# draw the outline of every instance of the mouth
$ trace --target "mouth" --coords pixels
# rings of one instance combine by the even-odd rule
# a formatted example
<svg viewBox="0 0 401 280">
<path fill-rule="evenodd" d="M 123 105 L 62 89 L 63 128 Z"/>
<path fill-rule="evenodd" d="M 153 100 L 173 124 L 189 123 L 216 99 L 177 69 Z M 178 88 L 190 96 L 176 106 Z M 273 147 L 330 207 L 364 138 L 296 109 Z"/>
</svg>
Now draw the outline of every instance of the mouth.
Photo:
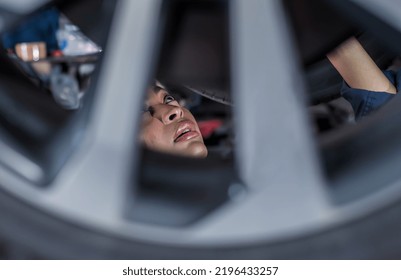
<svg viewBox="0 0 401 280">
<path fill-rule="evenodd" d="M 181 122 L 174 136 L 174 143 L 186 141 L 194 138 L 198 136 L 199 136 L 199 132 L 196 131 L 195 126 L 192 121 L 185 121 Z"/>
</svg>

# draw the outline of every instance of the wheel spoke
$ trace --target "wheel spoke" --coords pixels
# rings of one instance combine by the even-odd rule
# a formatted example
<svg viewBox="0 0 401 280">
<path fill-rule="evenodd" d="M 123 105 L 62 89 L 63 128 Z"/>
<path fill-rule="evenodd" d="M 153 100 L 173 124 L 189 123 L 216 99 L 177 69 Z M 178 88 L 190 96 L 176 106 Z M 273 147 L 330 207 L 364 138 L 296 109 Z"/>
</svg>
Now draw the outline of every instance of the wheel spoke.
<svg viewBox="0 0 401 280">
<path fill-rule="evenodd" d="M 140 104 L 142 104 L 148 76 L 150 72 L 153 53 L 152 47 L 156 38 L 157 17 L 154 16 L 160 11 L 160 1 L 139 0 L 141 1 L 122 1 L 117 9 L 118 15 L 113 25 L 103 64 L 108 67 L 103 67 L 98 81 L 96 99 L 90 124 L 88 124 L 85 142 L 66 164 L 52 184 L 48 189 L 36 189 L 22 181 L 18 183 L 13 179 L 11 191 L 16 192 L 35 203 L 39 203 L 41 208 L 46 207 L 53 213 L 61 213 L 76 220 L 85 221 L 89 224 L 118 229 L 116 225 L 123 222 L 123 213 L 132 172 L 132 158 L 137 159 L 137 152 L 133 147 L 136 143 L 134 137 L 137 130 Z"/>
<path fill-rule="evenodd" d="M 109 51 L 105 63 L 106 67 L 100 76 L 99 97 L 94 117 L 95 123 L 94 131 L 95 135 L 94 142 L 89 151 L 85 164 L 80 170 L 76 183 L 86 190 L 75 189 L 74 197 L 79 200 L 80 192 L 84 198 L 82 202 L 83 207 L 88 208 L 88 213 L 93 213 L 97 218 L 106 219 L 113 224 L 122 219 L 125 200 L 130 187 L 129 183 L 132 175 L 132 158 L 137 159 L 136 149 L 132 149 L 136 142 L 135 136 L 137 129 L 140 104 L 142 104 L 148 76 L 150 72 L 153 52 L 151 47 L 155 45 L 157 21 L 154 16 L 160 9 L 160 1 L 124 1 L 120 9 L 120 19 L 114 27 L 114 34 L 108 41 L 112 43 L 108 46 Z M 84 206 L 91 203 L 90 207 Z M 73 181 L 70 186 L 74 185 Z M 96 197 L 96 201 L 92 200 Z"/>
<path fill-rule="evenodd" d="M 324 185 L 306 113 L 306 106 L 303 101 L 304 86 L 299 67 L 280 1 L 265 1 L 261 0 L 243 1 L 232 1 L 231 13 L 232 57 L 233 88 L 238 139 L 236 155 L 241 179 L 250 190 L 241 203 L 233 202 L 197 229 L 196 237 L 201 238 L 221 236 L 221 240 L 228 240 L 232 237 L 255 235 L 266 237 L 271 234 L 296 233 L 300 226 L 320 221 L 330 208 L 324 189 Z M 241 220 L 241 226 L 237 225 Z"/>
</svg>

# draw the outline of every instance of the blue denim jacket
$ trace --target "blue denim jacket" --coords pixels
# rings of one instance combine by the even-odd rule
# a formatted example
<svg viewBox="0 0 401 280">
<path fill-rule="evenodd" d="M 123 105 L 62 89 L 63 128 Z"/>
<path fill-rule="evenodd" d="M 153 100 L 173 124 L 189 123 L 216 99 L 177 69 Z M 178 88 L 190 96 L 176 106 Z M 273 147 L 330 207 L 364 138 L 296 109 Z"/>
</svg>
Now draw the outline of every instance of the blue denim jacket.
<svg viewBox="0 0 401 280">
<path fill-rule="evenodd" d="M 341 94 L 344 98 L 350 102 L 354 110 L 355 116 L 355 120 L 357 121 L 368 115 L 383 105 L 396 95 L 383 92 L 377 92 L 359 89 L 350 88 L 344 81 L 341 90 Z M 397 90 L 398 93 L 401 89 L 398 85 L 401 85 L 401 69 L 397 72 L 391 71 L 384 71 L 385 76 L 393 83 Z"/>
</svg>

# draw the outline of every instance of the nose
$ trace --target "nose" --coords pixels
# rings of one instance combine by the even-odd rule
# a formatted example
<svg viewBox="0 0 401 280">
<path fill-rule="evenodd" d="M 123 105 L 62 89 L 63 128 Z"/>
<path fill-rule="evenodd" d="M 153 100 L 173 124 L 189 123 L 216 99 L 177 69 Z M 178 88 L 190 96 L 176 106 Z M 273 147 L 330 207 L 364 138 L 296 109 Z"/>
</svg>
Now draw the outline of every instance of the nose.
<svg viewBox="0 0 401 280">
<path fill-rule="evenodd" d="M 163 107 L 161 116 L 161 120 L 164 124 L 168 124 L 173 122 L 183 117 L 183 109 L 179 106 L 177 106 L 165 104 L 166 105 L 162 105 Z"/>
</svg>

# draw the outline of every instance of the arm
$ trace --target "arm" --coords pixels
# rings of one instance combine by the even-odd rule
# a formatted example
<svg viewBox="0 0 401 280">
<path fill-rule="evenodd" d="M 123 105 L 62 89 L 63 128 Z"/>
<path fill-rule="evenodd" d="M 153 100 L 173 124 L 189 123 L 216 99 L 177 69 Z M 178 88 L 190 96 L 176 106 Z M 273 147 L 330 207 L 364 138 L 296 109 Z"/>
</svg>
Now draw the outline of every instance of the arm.
<svg viewBox="0 0 401 280">
<path fill-rule="evenodd" d="M 396 90 L 394 86 L 386 77 L 356 39 L 353 37 L 346 41 L 329 54 L 327 56 L 332 64 L 350 87 L 365 90 L 387 92 L 392 94 L 396 94 Z"/>
</svg>

